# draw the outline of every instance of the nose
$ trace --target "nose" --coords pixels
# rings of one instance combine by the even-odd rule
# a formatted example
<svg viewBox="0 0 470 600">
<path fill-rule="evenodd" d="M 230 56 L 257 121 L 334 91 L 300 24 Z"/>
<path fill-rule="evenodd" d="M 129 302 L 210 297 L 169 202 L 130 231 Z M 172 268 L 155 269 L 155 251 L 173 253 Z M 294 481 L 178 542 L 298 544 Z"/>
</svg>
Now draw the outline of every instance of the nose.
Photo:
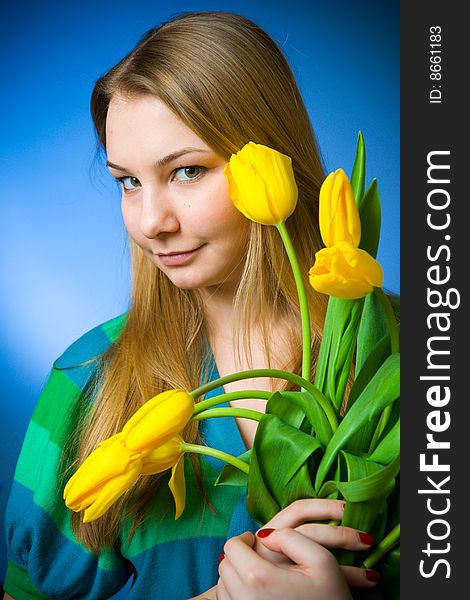
<svg viewBox="0 0 470 600">
<path fill-rule="evenodd" d="M 179 228 L 179 222 L 174 210 L 171 200 L 163 190 L 158 190 L 153 187 L 147 187 L 142 193 L 142 200 L 140 220 L 140 224 L 141 230 L 145 237 L 152 239 L 162 234 L 176 232 Z"/>
</svg>

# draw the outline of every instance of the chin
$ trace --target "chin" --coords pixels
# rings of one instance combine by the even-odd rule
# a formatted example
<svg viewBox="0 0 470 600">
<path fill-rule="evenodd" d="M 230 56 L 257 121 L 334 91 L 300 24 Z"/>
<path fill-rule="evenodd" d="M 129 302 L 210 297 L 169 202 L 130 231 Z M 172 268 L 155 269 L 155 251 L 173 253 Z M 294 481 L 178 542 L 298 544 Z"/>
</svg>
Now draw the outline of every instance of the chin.
<svg viewBox="0 0 470 600">
<path fill-rule="evenodd" d="M 200 277 L 190 276 L 170 276 L 167 274 L 168 277 L 175 287 L 180 289 L 191 290 L 201 289 L 199 288 L 207 287 L 208 283 L 207 280 Z"/>
</svg>

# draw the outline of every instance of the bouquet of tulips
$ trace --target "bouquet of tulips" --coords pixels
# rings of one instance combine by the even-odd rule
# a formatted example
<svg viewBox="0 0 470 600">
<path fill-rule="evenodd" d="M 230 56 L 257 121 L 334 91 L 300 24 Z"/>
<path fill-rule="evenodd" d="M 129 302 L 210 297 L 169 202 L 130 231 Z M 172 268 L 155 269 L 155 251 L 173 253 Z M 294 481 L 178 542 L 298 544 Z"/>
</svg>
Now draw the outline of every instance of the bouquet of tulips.
<svg viewBox="0 0 470 600">
<path fill-rule="evenodd" d="M 399 503 L 399 387 L 400 383 L 399 338 L 396 310 L 382 289 L 383 271 L 375 259 L 380 235 L 380 203 L 376 179 L 365 190 L 365 147 L 360 133 L 351 179 L 340 169 L 330 174 L 321 186 L 319 211 L 320 231 L 325 247 L 317 253 L 308 278 L 314 289 L 330 296 L 314 378 L 311 382 L 311 346 L 309 313 L 304 282 L 285 223 L 295 208 L 298 194 L 290 158 L 272 149 L 251 142 L 231 158 L 224 171 L 234 205 L 249 219 L 278 229 L 291 264 L 299 295 L 303 347 L 301 375 L 274 369 L 248 370 L 219 378 L 192 391 L 174 390 L 163 392 L 142 406 L 119 433 L 100 443 L 68 482 L 63 493 L 68 507 L 75 511 L 85 510 L 84 522 L 98 518 L 143 475 L 172 470 L 169 485 L 175 501 L 177 519 L 183 513 L 185 502 L 184 454 L 192 452 L 214 456 L 227 462 L 216 484 L 247 486 L 247 511 L 261 526 L 296 499 L 313 497 L 345 499 L 346 505 L 342 524 L 373 534 L 377 544 L 369 553 L 341 551 L 338 561 L 370 568 L 380 561 L 381 581 L 377 589 L 364 593 L 364 597 L 399 598 Z M 259 421 L 252 449 L 238 458 L 206 446 L 186 443 L 180 434 L 188 421 L 217 417 L 244 417 Z M 248 390 L 230 393 L 194 403 L 208 391 L 231 382 L 254 377 L 278 378 L 294 383 L 301 391 L 271 392 Z M 266 413 L 240 408 L 215 406 L 237 398 L 266 398 Z M 283 461 L 272 461 L 272 455 L 282 455 Z"/>
</svg>

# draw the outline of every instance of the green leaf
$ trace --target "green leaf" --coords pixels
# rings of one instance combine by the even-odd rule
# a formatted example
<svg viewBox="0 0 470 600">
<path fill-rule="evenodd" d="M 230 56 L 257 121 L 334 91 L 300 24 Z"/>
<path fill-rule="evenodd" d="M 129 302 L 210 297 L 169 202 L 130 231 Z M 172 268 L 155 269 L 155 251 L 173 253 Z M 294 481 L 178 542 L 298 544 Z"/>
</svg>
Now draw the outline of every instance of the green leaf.
<svg viewBox="0 0 470 600">
<path fill-rule="evenodd" d="M 355 380 L 349 395 L 346 410 L 348 412 L 366 386 L 389 355 L 391 350 L 390 343 L 390 338 L 388 332 L 375 346 L 367 358 Z M 357 453 L 368 452 L 379 420 L 378 416 L 373 418 L 355 433 L 348 442 L 346 448 L 349 451 Z M 397 420 L 395 419 L 392 424 Z"/>
<path fill-rule="evenodd" d="M 327 417 L 321 405 L 321 401 L 327 402 L 327 399 L 322 395 L 320 391 L 315 390 L 316 394 L 313 395 L 308 392 L 277 392 L 272 395 L 268 401 L 266 408 L 266 413 L 274 414 L 286 423 L 300 430 L 304 415 L 307 418 L 316 434 L 316 436 L 323 446 L 326 447 L 332 436 L 332 429 Z"/>
<path fill-rule="evenodd" d="M 374 451 L 370 456 L 370 460 L 386 465 L 390 463 L 400 452 L 400 420 L 398 420 L 387 434 L 378 445 Z"/>
<path fill-rule="evenodd" d="M 274 392 L 270 397 L 267 403 L 265 413 L 274 414 L 286 423 L 298 429 L 299 429 L 305 417 L 305 412 L 299 404 L 295 402 L 295 398 L 294 394 L 301 394 L 305 392 Z"/>
<path fill-rule="evenodd" d="M 272 518 L 280 511 L 281 507 L 272 496 L 265 482 L 262 469 L 258 461 L 258 454 L 253 452 L 250 463 L 249 477 L 248 482 L 248 494 L 246 503 L 248 512 L 252 518 L 262 526 Z"/>
<path fill-rule="evenodd" d="M 388 321 L 382 304 L 379 299 L 373 292 L 366 296 L 360 322 L 357 338 L 356 371 L 356 377 L 363 365 L 372 352 L 375 352 L 375 348 L 377 344 L 388 332 Z"/>
<path fill-rule="evenodd" d="M 301 498 L 314 497 L 314 492 L 308 468 L 308 458 L 315 453 L 322 453 L 322 446 L 318 440 L 285 423 L 274 415 L 266 414 L 259 423 L 253 444 L 248 481 L 248 489 L 247 508 L 250 515 L 260 523 L 264 523 L 271 519 L 278 511 L 297 499 Z M 275 459 L 282 456 L 282 460 Z"/>
<path fill-rule="evenodd" d="M 361 369 L 356 376 L 355 381 L 350 391 L 347 408 L 350 409 L 358 397 L 380 367 L 390 354 L 391 350 L 390 339 L 388 332 L 384 337 L 379 340 L 363 364 Z"/>
<path fill-rule="evenodd" d="M 366 192 L 359 210 L 361 222 L 361 239 L 359 247 L 369 253 L 372 257 L 376 258 L 380 238 L 381 220 L 381 210 L 379 193 L 376 179 L 373 179 Z"/>
<path fill-rule="evenodd" d="M 332 403 L 338 416 L 343 398 L 337 382 L 342 381 L 341 374 L 343 370 L 348 368 L 344 361 L 351 355 L 350 350 L 351 344 L 355 345 L 355 341 L 362 307 L 363 299 L 357 300 L 348 300 L 330 297 L 325 322 L 317 365 L 317 369 L 314 384 Z"/>
<path fill-rule="evenodd" d="M 335 489 L 339 490 L 347 502 L 358 503 L 365 502 L 387 494 L 392 491 L 390 484 L 399 472 L 400 468 L 400 455 L 393 459 L 391 463 L 385 467 L 369 460 L 371 468 L 371 473 L 359 479 L 346 481 L 329 481 L 324 484 L 318 494 L 319 497 L 324 497 L 329 494 Z"/>
<path fill-rule="evenodd" d="M 399 397 L 400 383 L 400 369 L 399 354 L 397 353 L 388 357 L 378 370 L 344 417 L 334 434 L 328 445 L 318 470 L 314 489 L 319 489 L 339 450 L 343 448 L 347 442 L 359 429 L 387 406 L 393 402 Z"/>
<path fill-rule="evenodd" d="M 215 486 L 220 485 L 241 486 L 246 488 L 248 481 L 248 475 L 239 469 L 230 464 L 226 463 L 219 475 L 214 484 Z M 241 460 L 250 465 L 251 449 L 238 457 Z"/>
<path fill-rule="evenodd" d="M 341 410 L 350 373 L 356 345 L 357 336 L 362 314 L 364 299 L 355 300 L 352 308 L 350 320 L 339 344 L 339 351 L 334 364 L 335 376 L 336 381 L 334 401 L 339 411 Z"/>
<path fill-rule="evenodd" d="M 356 204 L 360 207 L 362 200 L 364 191 L 365 179 L 366 156 L 365 151 L 365 146 L 361 130 L 359 131 L 358 136 L 355 159 L 350 180 L 356 202 Z"/>
<path fill-rule="evenodd" d="M 371 532 L 377 522 L 381 526 L 379 531 L 375 527 L 374 534 L 383 535 L 385 528 L 387 508 L 387 498 L 393 491 L 395 484 L 395 477 L 399 468 L 399 457 L 390 467 L 385 467 L 366 458 L 342 451 L 338 457 L 343 465 L 341 472 L 341 480 L 332 480 L 325 483 L 319 493 L 319 497 L 327 497 L 336 489 L 347 502 L 342 520 L 342 524 L 362 531 Z M 341 564 L 354 564 L 357 553 L 344 551 L 339 553 L 337 557 Z"/>
</svg>

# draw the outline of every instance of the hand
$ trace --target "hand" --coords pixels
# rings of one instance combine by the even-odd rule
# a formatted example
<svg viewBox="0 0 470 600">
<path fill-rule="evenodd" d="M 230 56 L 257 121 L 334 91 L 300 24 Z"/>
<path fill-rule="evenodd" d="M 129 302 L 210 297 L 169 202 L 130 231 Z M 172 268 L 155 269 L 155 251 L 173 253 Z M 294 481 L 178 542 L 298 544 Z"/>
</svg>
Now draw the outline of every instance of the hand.
<svg viewBox="0 0 470 600">
<path fill-rule="evenodd" d="M 324 600 L 330 598 L 337 600 L 352 600 L 348 586 L 337 562 L 331 553 L 296 530 L 287 528 L 274 531 L 263 541 L 269 546 L 271 551 L 281 553 L 292 561 L 289 567 L 274 564 L 258 555 L 253 548 L 256 536 L 249 532 L 230 539 L 225 546 L 225 557 L 219 565 L 220 577 L 217 588 L 217 600 L 287 600 Z"/>
<path fill-rule="evenodd" d="M 373 541 L 373 537 L 348 527 L 314 523 L 309 522 L 317 520 L 325 521 L 342 519 L 345 505 L 344 501 L 324 499 L 304 499 L 294 502 L 280 512 L 263 527 L 262 531 L 269 529 L 293 528 L 318 544 L 330 549 L 336 549 L 340 548 L 356 551 L 369 549 Z M 376 584 L 380 576 L 379 572 L 349 566 L 340 568 L 350 587 L 369 587 Z M 292 565 L 292 561 L 278 552 L 274 552 L 266 538 L 257 537 L 254 548 L 259 555 L 273 563 L 282 566 Z"/>
<path fill-rule="evenodd" d="M 346 583 L 354 587 L 373 587 L 378 580 L 379 572 L 352 567 L 340 567 L 334 557 L 326 548 L 343 548 L 353 550 L 365 550 L 371 546 L 371 537 L 348 527 L 335 526 L 307 522 L 314 520 L 339 520 L 343 517 L 344 503 L 340 501 L 320 499 L 298 500 L 276 515 L 261 531 L 269 533 L 267 537 L 254 537 L 250 533 L 228 541 L 225 549 L 228 561 L 223 560 L 220 566 L 221 577 L 217 590 L 217 599 L 237 598 L 237 585 L 246 586 L 239 591 L 248 594 L 247 585 L 253 595 L 245 598 L 265 598 L 260 594 L 268 584 L 270 597 L 276 599 L 278 593 L 290 598 L 323 598 L 335 593 L 332 597 L 336 599 L 351 598 Z M 231 548 L 234 544 L 239 550 L 241 542 L 245 546 L 243 555 L 248 562 L 242 568 L 237 562 L 240 554 L 240 550 L 234 556 Z M 256 551 L 259 560 L 251 562 L 247 557 L 247 549 L 252 559 Z M 288 590 L 284 589 L 283 584 L 287 584 Z M 227 575 L 222 577 L 223 569 Z M 238 578 L 234 577 L 234 572 L 238 574 Z M 307 588 L 307 596 L 303 594 Z"/>
</svg>

